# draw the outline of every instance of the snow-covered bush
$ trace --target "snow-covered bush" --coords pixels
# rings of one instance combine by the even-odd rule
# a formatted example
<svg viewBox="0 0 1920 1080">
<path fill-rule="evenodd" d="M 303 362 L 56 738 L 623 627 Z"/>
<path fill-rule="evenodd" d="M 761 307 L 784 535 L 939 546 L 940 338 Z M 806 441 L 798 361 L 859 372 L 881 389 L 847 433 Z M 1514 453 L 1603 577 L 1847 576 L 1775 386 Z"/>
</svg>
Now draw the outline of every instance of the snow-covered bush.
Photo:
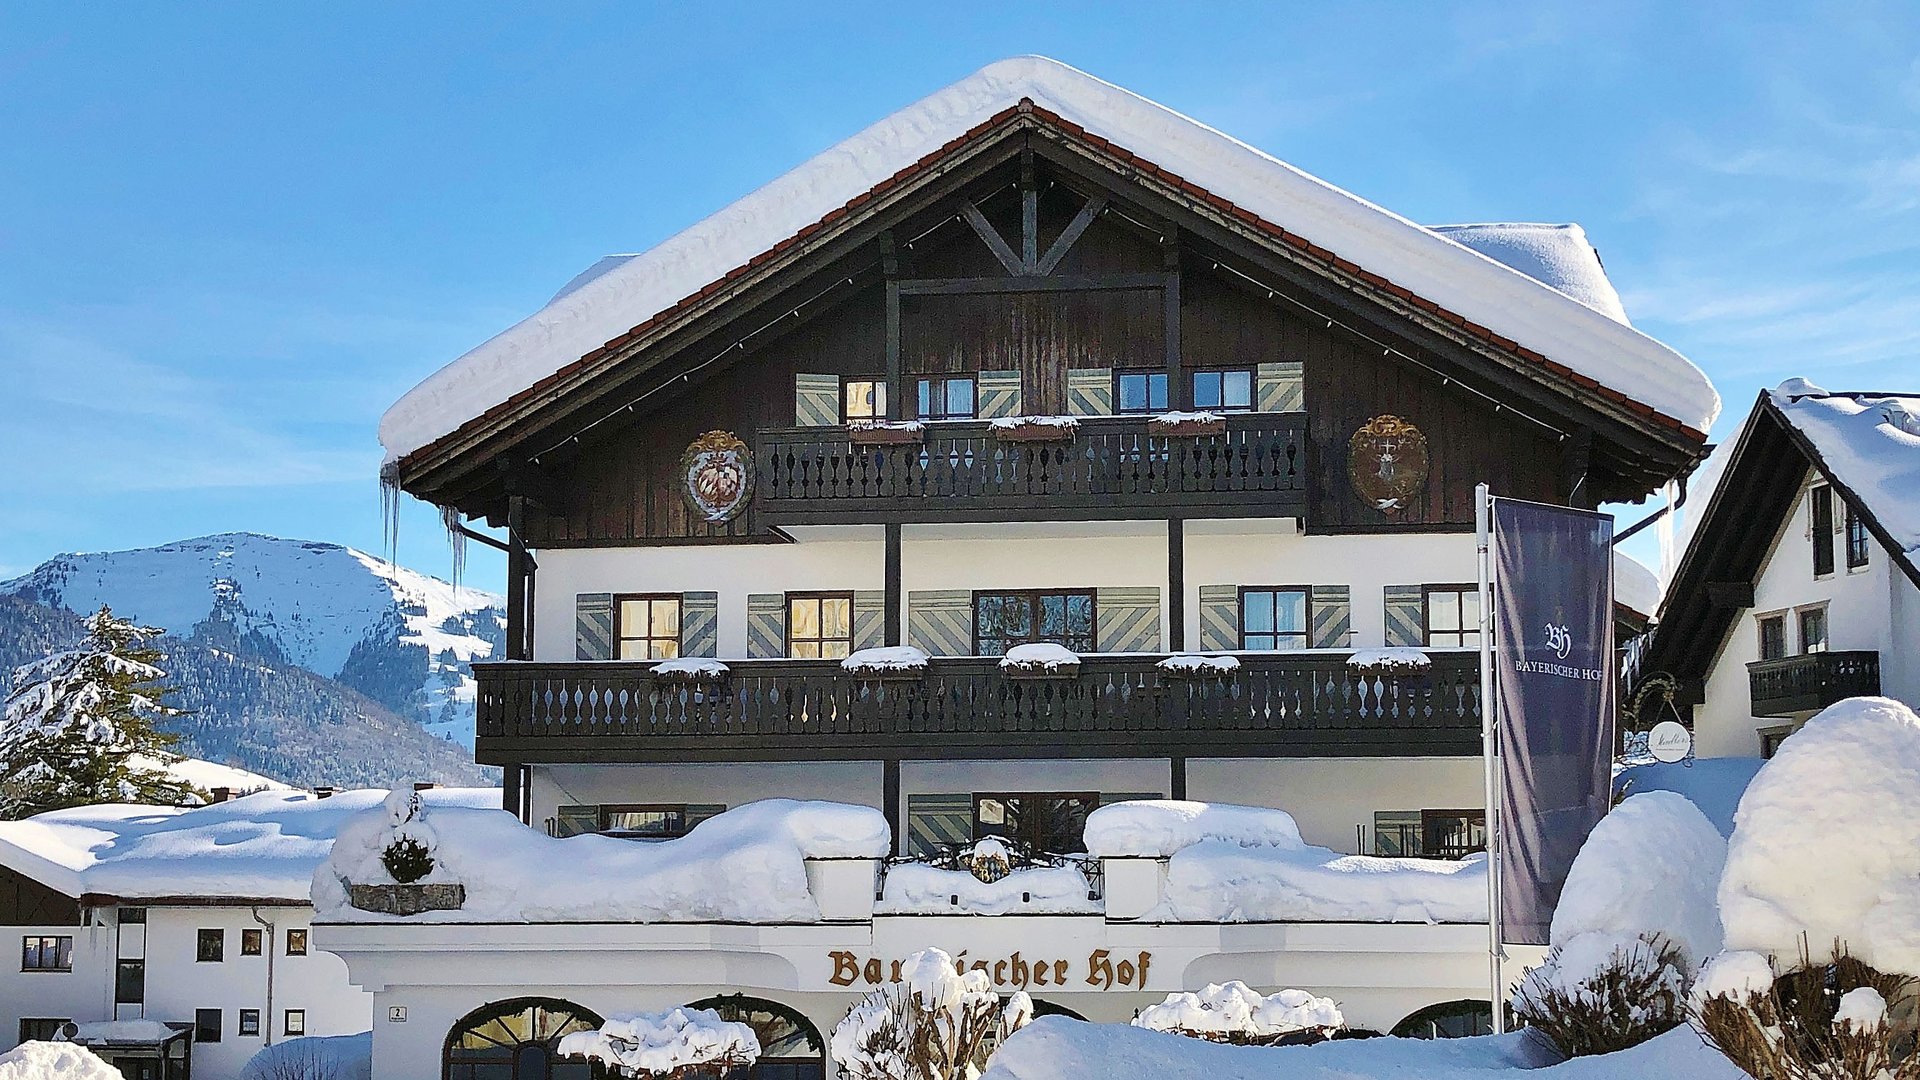
<svg viewBox="0 0 1920 1080">
<path fill-rule="evenodd" d="M 399 788 L 390 793 L 384 805 L 389 824 L 388 839 L 380 854 L 381 864 L 393 881 L 400 884 L 416 883 L 431 874 L 435 866 L 431 847 L 436 838 L 425 820 L 426 812 L 424 803 L 418 791 Z"/>
<path fill-rule="evenodd" d="M 84 1046 L 66 1042 L 27 1041 L 0 1055 L 0 1080 L 123 1080 L 123 1074 Z"/>
<path fill-rule="evenodd" d="M 1285 989 L 1265 997 L 1238 980 L 1222 984 L 1210 984 L 1200 991 L 1170 993 L 1162 1003 L 1145 1008 L 1131 1021 L 1135 1026 L 1219 1042 L 1267 1046 L 1325 1041 L 1346 1025 L 1342 1013 L 1330 998 L 1318 997 L 1299 989 Z"/>
<path fill-rule="evenodd" d="M 1630 1048 L 1682 1024 L 1687 1019 L 1683 950 L 1659 934 L 1646 934 L 1623 944 L 1603 935 L 1584 935 L 1572 947 L 1554 946 L 1543 964 L 1526 973 L 1511 1002 L 1516 1019 L 1549 1038 L 1562 1053 L 1572 1056 L 1607 1054 Z"/>
<path fill-rule="evenodd" d="M 1915 1054 L 1915 981 L 1907 976 L 1885 974 L 1851 957 L 1836 944 L 1822 962 L 1803 957 L 1798 966 L 1775 977 L 1769 957 L 1752 951 L 1731 951 L 1713 959 L 1701 973 L 1690 1006 L 1694 1024 L 1708 1042 L 1752 1076 L 1778 1080 L 1920 1080 L 1920 1054 Z"/>
<path fill-rule="evenodd" d="M 262 1049 L 242 1069 L 239 1080 L 371 1080 L 372 1032 L 356 1034 L 324 1037 L 316 1036 L 293 1038 Z"/>
<path fill-rule="evenodd" d="M 902 981 L 885 985 L 867 994 L 833 1030 L 830 1050 L 842 1073 L 851 1080 L 975 1080 L 1000 1042 L 1032 1020 L 1032 1003 L 1026 992 L 1016 992 L 1003 1003 L 982 971 L 959 972 L 946 952 L 931 948 L 912 955 L 904 964 Z"/>
<path fill-rule="evenodd" d="M 635 1014 L 608 1018 L 599 1029 L 564 1035 L 557 1048 L 561 1056 L 583 1057 L 606 1064 L 614 1076 L 662 1079 L 695 1075 L 727 1075 L 731 1069 L 753 1065 L 763 1051 L 750 1025 L 723 1019 L 714 1009 L 676 1008 L 664 1012 Z"/>
</svg>

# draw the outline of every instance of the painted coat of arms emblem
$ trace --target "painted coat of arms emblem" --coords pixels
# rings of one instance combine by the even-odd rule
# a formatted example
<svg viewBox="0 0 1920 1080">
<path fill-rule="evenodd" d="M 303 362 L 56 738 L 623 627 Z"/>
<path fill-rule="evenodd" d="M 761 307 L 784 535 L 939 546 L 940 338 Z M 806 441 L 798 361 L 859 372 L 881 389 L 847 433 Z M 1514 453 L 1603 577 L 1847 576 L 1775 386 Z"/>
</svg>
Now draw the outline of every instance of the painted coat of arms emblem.
<svg viewBox="0 0 1920 1080">
<path fill-rule="evenodd" d="M 681 461 L 685 494 L 690 504 L 704 521 L 717 524 L 728 522 L 740 515 L 747 506 L 752 484 L 751 456 L 747 445 L 731 432 L 715 430 L 701 435 L 690 444 Z"/>
<path fill-rule="evenodd" d="M 1349 475 L 1356 492 L 1378 510 L 1390 514 L 1403 510 L 1408 500 L 1424 486 L 1428 473 L 1428 452 L 1426 438 L 1415 426 L 1400 417 L 1386 414 L 1372 418 L 1355 432 L 1350 442 Z"/>
</svg>

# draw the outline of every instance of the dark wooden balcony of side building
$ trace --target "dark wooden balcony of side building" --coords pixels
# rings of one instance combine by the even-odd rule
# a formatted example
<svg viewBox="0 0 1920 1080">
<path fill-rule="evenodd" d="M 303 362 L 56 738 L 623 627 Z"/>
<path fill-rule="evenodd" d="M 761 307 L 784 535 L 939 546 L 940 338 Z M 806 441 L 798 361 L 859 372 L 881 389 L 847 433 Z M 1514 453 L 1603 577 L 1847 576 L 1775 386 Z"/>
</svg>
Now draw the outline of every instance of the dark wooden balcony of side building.
<svg viewBox="0 0 1920 1080">
<path fill-rule="evenodd" d="M 1221 675 L 1178 675 L 1158 668 L 1159 654 L 1087 654 L 1071 675 L 1037 677 L 1004 672 L 994 657 L 934 658 L 922 674 L 850 675 L 835 660 L 727 660 L 728 673 L 714 681 L 688 682 L 654 675 L 651 662 L 478 663 L 477 756 L 482 763 L 593 762 L 691 762 L 1046 757 L 1213 757 L 1446 756 L 1478 754 L 1481 723 L 1477 655 L 1437 651 L 1424 672 L 1383 674 L 1354 671 L 1346 652 L 1238 653 L 1239 670 Z"/>
<path fill-rule="evenodd" d="M 1198 513 L 1211 517 L 1304 515 L 1306 505 L 1308 454 L 1305 413 L 1238 413 L 1211 425 L 1168 426 L 1144 415 L 1081 417 L 1066 438 L 1025 441 L 983 420 L 930 422 L 920 431 L 857 432 L 844 426 L 762 430 L 757 438 L 755 504 L 761 521 L 770 525 L 979 522 L 1015 520 L 1088 520 Z"/>
<path fill-rule="evenodd" d="M 1748 663 L 1751 715 L 1758 717 L 1785 717 L 1818 710 L 1850 697 L 1879 695 L 1880 691 L 1880 668 L 1877 650 L 1818 652 Z"/>
</svg>

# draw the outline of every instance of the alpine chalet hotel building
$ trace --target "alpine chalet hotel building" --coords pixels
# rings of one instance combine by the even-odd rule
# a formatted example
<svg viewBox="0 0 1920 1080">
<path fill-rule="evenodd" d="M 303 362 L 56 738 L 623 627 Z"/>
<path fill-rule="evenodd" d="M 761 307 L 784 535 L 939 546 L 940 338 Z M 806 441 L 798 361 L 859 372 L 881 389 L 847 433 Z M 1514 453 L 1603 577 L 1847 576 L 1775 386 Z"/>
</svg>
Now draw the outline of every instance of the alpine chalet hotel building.
<svg viewBox="0 0 1920 1080">
<path fill-rule="evenodd" d="M 1309 844 L 1347 853 L 1459 860 L 1482 843 L 1473 491 L 1582 507 L 1642 499 L 1696 464 L 1719 399 L 1688 361 L 1632 328 L 1577 226 L 1420 227 L 1161 106 L 1048 59 L 1001 61 L 880 122 L 645 254 L 604 258 L 533 315 L 425 380 L 382 420 L 389 485 L 505 533 L 509 562 L 508 661 L 478 666 L 478 760 L 504 768 L 506 807 L 540 834 L 673 838 L 725 809 L 776 796 L 863 804 L 885 813 L 895 858 L 877 876 L 992 834 L 1035 853 L 1074 854 L 1089 811 L 1113 801 L 1170 797 L 1286 809 Z M 326 913 L 316 934 L 376 997 L 376 1076 L 472 1076 L 479 1061 L 532 1060 L 513 1075 L 543 1076 L 551 1032 L 603 1016 L 737 994 L 782 1050 L 761 1076 L 822 1075 L 821 1040 L 884 962 L 930 944 L 987 958 L 1060 954 L 1061 982 L 1027 986 L 1046 1007 L 1117 1020 L 1170 991 L 1228 977 L 1334 994 L 1356 1026 L 1387 1030 L 1424 1007 L 1485 996 L 1484 927 L 1401 910 L 1345 920 L 1231 914 L 1197 925 L 1159 903 L 1166 863 L 1140 877 L 1109 860 L 1104 882 L 1064 907 L 985 912 L 955 891 L 951 914 L 875 906 L 873 878 L 815 925 L 499 923 Z M 1048 643 L 1033 664 L 1005 664 L 1010 648 Z M 1139 956 L 1105 978 L 1095 959 Z"/>
</svg>

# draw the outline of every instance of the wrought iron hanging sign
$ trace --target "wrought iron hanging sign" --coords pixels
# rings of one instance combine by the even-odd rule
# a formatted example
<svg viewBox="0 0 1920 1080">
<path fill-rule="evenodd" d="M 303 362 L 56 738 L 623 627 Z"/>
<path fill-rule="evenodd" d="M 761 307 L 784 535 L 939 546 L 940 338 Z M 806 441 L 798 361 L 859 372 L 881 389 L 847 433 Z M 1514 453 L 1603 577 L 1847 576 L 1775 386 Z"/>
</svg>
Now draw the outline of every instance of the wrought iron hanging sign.
<svg viewBox="0 0 1920 1080">
<path fill-rule="evenodd" d="M 726 523 L 739 516 L 746 508 L 751 491 L 753 472 L 750 452 L 746 444 L 730 431 L 714 430 L 701 435 L 690 444 L 680 461 L 686 499 L 703 520 L 716 524 Z"/>
<path fill-rule="evenodd" d="M 1355 432 L 1350 441 L 1349 476 L 1356 492 L 1376 509 L 1388 514 L 1398 513 L 1425 484 L 1428 473 L 1428 448 L 1424 435 L 1410 422 L 1389 413 L 1372 418 Z"/>
</svg>

